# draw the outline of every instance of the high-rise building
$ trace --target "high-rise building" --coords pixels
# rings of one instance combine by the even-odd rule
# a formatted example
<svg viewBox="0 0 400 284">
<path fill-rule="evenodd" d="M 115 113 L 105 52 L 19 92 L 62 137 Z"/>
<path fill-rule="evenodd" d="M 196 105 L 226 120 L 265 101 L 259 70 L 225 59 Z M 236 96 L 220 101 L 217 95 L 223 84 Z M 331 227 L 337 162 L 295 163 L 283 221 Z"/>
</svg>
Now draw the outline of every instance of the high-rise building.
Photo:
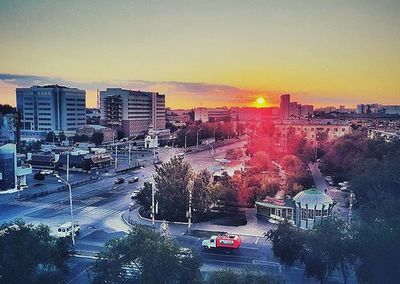
<svg viewBox="0 0 400 284">
<path fill-rule="evenodd" d="M 153 92 L 148 92 L 127 90 L 119 88 L 108 88 L 104 91 L 100 91 L 100 111 L 101 113 L 100 124 L 115 129 L 122 130 L 127 137 L 140 135 L 148 131 L 152 126 L 155 131 L 157 131 L 165 129 L 165 95 Z"/>
<path fill-rule="evenodd" d="M 55 85 L 50 85 L 46 86 L 35 86 L 28 88 L 16 88 L 17 110 L 21 116 L 21 129 L 28 131 L 43 131 L 47 132 L 53 130 L 57 131 L 72 132 L 86 124 L 86 91 L 78 89 Z"/>
<path fill-rule="evenodd" d="M 280 113 L 282 117 L 288 117 L 290 114 L 290 94 L 285 94 L 280 96 Z"/>
</svg>

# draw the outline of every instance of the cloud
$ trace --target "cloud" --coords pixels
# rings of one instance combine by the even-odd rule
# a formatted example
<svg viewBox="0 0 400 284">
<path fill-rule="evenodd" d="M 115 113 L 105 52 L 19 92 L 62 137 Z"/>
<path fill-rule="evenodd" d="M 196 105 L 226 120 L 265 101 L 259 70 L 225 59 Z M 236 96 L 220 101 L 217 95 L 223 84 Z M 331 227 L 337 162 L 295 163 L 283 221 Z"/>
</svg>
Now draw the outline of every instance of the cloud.
<svg viewBox="0 0 400 284">
<path fill-rule="evenodd" d="M 71 81 L 56 77 L 52 77 L 33 75 L 10 74 L 0 73 L 0 81 L 19 87 L 29 87 L 33 85 L 39 85 L 56 84 L 88 90 L 104 89 L 112 87 L 119 87 L 129 89 L 149 91 L 155 91 L 167 94 L 167 101 L 174 105 L 180 105 L 184 106 L 186 102 L 191 107 L 198 105 L 202 105 L 206 106 L 210 104 L 214 106 L 219 105 L 249 105 L 256 97 L 261 95 L 265 96 L 275 103 L 275 99 L 272 93 L 260 90 L 242 89 L 234 86 L 221 84 L 214 84 L 199 82 L 160 81 L 134 80 L 107 81 L 93 82 L 87 82 Z M 89 100 L 95 98 L 88 98 Z"/>
</svg>

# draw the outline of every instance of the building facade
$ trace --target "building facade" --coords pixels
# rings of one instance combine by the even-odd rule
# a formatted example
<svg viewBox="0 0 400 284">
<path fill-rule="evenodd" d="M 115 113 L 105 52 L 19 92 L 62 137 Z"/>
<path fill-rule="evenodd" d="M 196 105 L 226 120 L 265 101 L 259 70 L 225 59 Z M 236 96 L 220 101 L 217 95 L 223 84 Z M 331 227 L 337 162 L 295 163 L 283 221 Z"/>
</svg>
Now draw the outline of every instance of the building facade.
<svg viewBox="0 0 400 284">
<path fill-rule="evenodd" d="M 283 117 L 288 117 L 290 114 L 290 94 L 280 95 L 280 115 Z"/>
<path fill-rule="evenodd" d="M 328 141 L 332 140 L 345 135 L 351 133 L 351 126 L 347 124 L 341 122 L 327 121 L 319 121 L 297 120 L 291 121 L 285 121 L 279 122 L 275 124 L 275 138 L 283 142 L 287 142 L 288 136 L 290 132 L 293 134 L 303 136 L 309 141 L 316 143 L 320 140 L 326 139 Z"/>
<path fill-rule="evenodd" d="M 267 197 L 265 200 L 256 202 L 256 206 L 258 215 L 265 217 L 272 222 L 278 222 L 286 220 L 292 224 L 300 228 L 305 229 L 313 228 L 318 223 L 325 219 L 332 217 L 333 213 L 333 208 L 335 204 L 330 196 L 314 188 L 313 188 L 299 192 L 293 199 L 280 199 Z"/>
<path fill-rule="evenodd" d="M 150 126 L 152 126 L 157 130 L 161 130 L 165 129 L 165 95 L 157 93 L 151 92 L 135 91 L 118 88 L 108 88 L 104 91 L 100 91 L 100 111 L 101 113 L 100 124 L 114 129 L 118 129 L 123 131 L 125 135 L 129 137 L 143 134 L 149 130 Z"/>
<path fill-rule="evenodd" d="M 35 86 L 28 88 L 16 88 L 17 110 L 21 115 L 22 131 L 36 131 L 43 132 L 56 131 L 73 132 L 78 128 L 86 125 L 86 91 L 78 89 L 55 85 L 50 85 L 46 86 Z"/>
<path fill-rule="evenodd" d="M 30 165 L 24 165 L 17 157 L 16 144 L 6 144 L 0 147 L 0 191 L 21 189 L 22 187 L 26 186 L 26 175 L 33 173 Z"/>
<path fill-rule="evenodd" d="M 206 108 L 202 107 L 200 108 L 196 108 L 194 111 L 194 120 L 197 121 L 201 120 L 203 122 L 208 122 L 219 121 L 230 120 L 231 118 L 231 113 L 230 109 L 226 108 Z"/>
</svg>

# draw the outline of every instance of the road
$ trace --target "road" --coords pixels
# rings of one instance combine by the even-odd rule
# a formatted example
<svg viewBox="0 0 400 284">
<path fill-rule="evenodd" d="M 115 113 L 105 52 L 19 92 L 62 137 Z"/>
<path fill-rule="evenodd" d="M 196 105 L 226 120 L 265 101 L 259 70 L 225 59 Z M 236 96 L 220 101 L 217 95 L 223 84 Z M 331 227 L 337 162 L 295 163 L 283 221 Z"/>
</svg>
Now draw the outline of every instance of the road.
<svg viewBox="0 0 400 284">
<path fill-rule="evenodd" d="M 85 283 L 87 279 L 87 270 L 93 262 L 92 256 L 103 248 L 104 243 L 113 238 L 123 236 L 129 231 L 129 227 L 121 220 L 121 215 L 127 208 L 130 201 L 130 195 L 133 190 L 142 187 L 144 180 L 149 180 L 154 172 L 154 166 L 149 162 L 147 166 L 132 172 L 118 175 L 113 173 L 99 173 L 100 179 L 95 183 L 83 185 L 73 189 L 73 203 L 75 218 L 81 225 L 81 232 L 77 237 L 76 249 L 90 258 L 71 258 L 69 262 L 71 270 L 69 277 L 70 283 Z M 292 268 L 287 270 L 280 266 L 272 254 L 269 244 L 263 238 L 243 237 L 243 247 L 237 255 L 227 255 L 210 252 L 200 254 L 203 266 L 202 271 L 205 275 L 212 270 L 227 267 L 231 268 L 260 267 L 263 271 L 269 270 L 273 273 L 279 275 L 290 283 L 311 283 L 309 279 L 304 278 L 302 268 Z M 0 202 L 0 218 L 4 223 L 18 218 L 22 219 L 27 223 L 37 224 L 42 223 L 49 225 L 53 234 L 61 224 L 68 222 L 70 218 L 68 200 L 68 192 L 60 192 L 26 201 L 14 201 Z M 189 161 L 195 170 L 208 169 L 212 164 L 216 163 L 214 159 L 219 157 L 223 158 L 228 148 L 243 147 L 245 141 L 239 141 L 236 143 L 216 149 L 215 155 L 211 157 L 211 151 L 205 151 L 186 155 L 185 160 Z M 197 251 L 202 239 L 180 235 L 175 237 L 184 246 L 190 247 Z M 133 176 L 139 176 L 140 182 L 132 184 L 127 183 L 115 185 L 114 181 L 118 176 L 127 179 Z M 166 161 L 179 150 L 175 149 L 159 149 L 160 160 Z"/>
</svg>

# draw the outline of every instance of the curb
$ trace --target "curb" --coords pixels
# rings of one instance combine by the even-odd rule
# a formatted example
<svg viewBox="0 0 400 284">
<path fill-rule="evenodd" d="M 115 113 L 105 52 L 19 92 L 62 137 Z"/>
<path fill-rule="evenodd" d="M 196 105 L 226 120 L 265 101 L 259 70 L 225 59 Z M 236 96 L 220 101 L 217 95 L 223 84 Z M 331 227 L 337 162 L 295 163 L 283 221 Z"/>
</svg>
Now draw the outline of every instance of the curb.
<svg viewBox="0 0 400 284">
<path fill-rule="evenodd" d="M 226 232 L 229 234 L 236 234 L 241 236 L 254 237 L 260 238 L 264 237 L 264 235 L 260 235 L 241 233 L 232 233 Z M 125 217 L 125 213 L 124 211 L 121 215 L 121 217 L 126 224 L 131 227 L 133 227 L 133 225 L 128 222 Z M 169 223 L 183 225 L 187 225 L 187 223 L 179 222 L 173 222 L 167 221 L 168 225 Z M 138 211 L 138 216 L 143 220 L 151 222 L 152 220 L 141 216 Z M 221 231 L 213 230 L 201 230 L 204 231 L 215 232 L 219 232 Z M 154 221 L 157 222 L 162 222 L 164 221 L 156 220 Z"/>
</svg>

